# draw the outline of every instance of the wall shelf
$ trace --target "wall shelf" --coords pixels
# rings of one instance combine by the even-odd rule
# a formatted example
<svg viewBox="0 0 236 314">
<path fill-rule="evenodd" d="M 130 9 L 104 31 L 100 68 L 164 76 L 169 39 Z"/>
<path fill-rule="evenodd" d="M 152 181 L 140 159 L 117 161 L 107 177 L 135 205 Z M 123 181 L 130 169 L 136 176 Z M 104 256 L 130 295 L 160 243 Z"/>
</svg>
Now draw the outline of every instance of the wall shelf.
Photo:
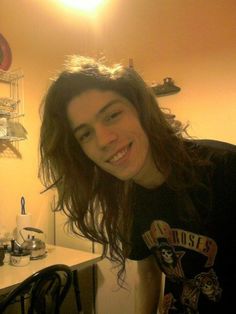
<svg viewBox="0 0 236 314">
<path fill-rule="evenodd" d="M 23 80 L 24 76 L 22 70 L 8 71 L 4 71 L 0 70 L 0 141 L 17 141 L 22 140 L 27 138 L 27 133 L 25 129 L 20 122 L 20 118 L 24 116 L 24 108 L 23 85 Z"/>
<path fill-rule="evenodd" d="M 24 77 L 23 72 L 20 68 L 19 70 L 10 71 L 6 71 L 0 70 L 0 82 L 4 82 L 9 83 L 18 81 Z"/>
<path fill-rule="evenodd" d="M 25 137 L 21 137 L 7 136 L 2 136 L 1 138 L 0 136 L 0 140 L 5 141 L 19 141 L 27 139 Z"/>
</svg>

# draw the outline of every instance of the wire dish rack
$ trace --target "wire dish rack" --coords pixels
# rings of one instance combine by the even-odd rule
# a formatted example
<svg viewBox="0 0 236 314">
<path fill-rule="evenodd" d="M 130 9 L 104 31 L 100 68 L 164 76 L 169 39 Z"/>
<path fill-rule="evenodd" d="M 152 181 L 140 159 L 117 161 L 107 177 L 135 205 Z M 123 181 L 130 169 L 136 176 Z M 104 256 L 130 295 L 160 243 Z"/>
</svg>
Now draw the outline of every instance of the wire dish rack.
<svg viewBox="0 0 236 314">
<path fill-rule="evenodd" d="M 24 93 L 23 82 L 24 76 L 23 71 L 20 69 L 13 71 L 4 71 L 0 70 L 0 141 L 17 141 L 22 140 L 27 138 L 27 133 L 20 121 L 20 118 L 24 116 Z"/>
</svg>

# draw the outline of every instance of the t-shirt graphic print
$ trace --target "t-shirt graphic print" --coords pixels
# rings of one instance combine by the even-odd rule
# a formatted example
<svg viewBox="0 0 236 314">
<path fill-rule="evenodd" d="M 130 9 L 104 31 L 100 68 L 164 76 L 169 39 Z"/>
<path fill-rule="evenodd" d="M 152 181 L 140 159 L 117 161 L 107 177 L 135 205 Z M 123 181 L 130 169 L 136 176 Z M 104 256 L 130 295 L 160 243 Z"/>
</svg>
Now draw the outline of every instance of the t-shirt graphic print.
<svg viewBox="0 0 236 314">
<path fill-rule="evenodd" d="M 195 314 L 199 313 L 199 303 L 202 298 L 204 302 L 219 302 L 222 292 L 217 276 L 214 270 L 214 263 L 217 252 L 217 245 L 214 240 L 206 236 L 197 234 L 189 231 L 176 228 L 172 228 L 169 224 L 161 220 L 156 220 L 151 223 L 150 229 L 143 234 L 143 238 L 147 246 L 153 253 L 160 268 L 166 274 L 166 286 L 164 300 L 159 313 L 165 314 L 174 313 L 182 313 Z M 197 259 L 198 263 L 190 262 Z M 196 264 L 202 265 L 197 267 Z"/>
</svg>

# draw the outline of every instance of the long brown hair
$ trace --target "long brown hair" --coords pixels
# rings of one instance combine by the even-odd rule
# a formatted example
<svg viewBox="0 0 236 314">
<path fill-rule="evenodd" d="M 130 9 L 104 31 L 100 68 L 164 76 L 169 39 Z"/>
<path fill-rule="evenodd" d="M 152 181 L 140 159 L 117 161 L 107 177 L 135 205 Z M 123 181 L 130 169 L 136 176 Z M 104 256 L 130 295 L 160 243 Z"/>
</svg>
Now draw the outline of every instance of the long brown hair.
<svg viewBox="0 0 236 314">
<path fill-rule="evenodd" d="M 132 202 L 133 183 L 122 181 L 105 172 L 88 159 L 81 149 L 70 128 L 66 112 L 67 103 L 74 97 L 89 89 L 113 90 L 126 98 L 133 104 L 137 111 L 143 128 L 149 139 L 153 158 L 159 170 L 167 174 L 167 183 L 174 189 L 183 189 L 193 183 L 197 177 L 195 169 L 196 160 L 185 148 L 183 137 L 184 127 L 168 112 L 161 110 L 152 91 L 134 69 L 121 67 L 121 65 L 107 66 L 102 63 L 89 58 L 74 56 L 65 63 L 65 68 L 51 84 L 42 102 L 42 123 L 40 137 L 40 149 L 41 161 L 39 175 L 46 188 L 55 187 L 58 193 L 58 202 L 55 210 L 62 210 L 69 218 L 69 225 L 72 231 L 103 245 L 103 255 L 121 266 L 117 277 L 122 280 L 125 268 L 125 261 L 129 248 L 129 238 L 133 219 Z"/>
</svg>

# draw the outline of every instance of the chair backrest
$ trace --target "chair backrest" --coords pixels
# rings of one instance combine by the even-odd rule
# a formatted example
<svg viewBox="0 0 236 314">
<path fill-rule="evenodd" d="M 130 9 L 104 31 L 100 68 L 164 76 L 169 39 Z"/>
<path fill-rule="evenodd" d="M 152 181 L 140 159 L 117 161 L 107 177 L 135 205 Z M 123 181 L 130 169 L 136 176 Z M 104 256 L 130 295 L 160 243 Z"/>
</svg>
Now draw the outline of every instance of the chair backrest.
<svg viewBox="0 0 236 314">
<path fill-rule="evenodd" d="M 60 307 L 71 285 L 72 281 L 72 272 L 67 265 L 58 264 L 56 265 L 50 266 L 39 271 L 34 274 L 26 279 L 9 293 L 0 303 L 0 313 L 4 313 L 4 312 L 9 305 L 18 301 L 22 302 L 21 303 L 21 309 L 22 313 L 35 314 L 56 314 L 60 313 Z"/>
</svg>

